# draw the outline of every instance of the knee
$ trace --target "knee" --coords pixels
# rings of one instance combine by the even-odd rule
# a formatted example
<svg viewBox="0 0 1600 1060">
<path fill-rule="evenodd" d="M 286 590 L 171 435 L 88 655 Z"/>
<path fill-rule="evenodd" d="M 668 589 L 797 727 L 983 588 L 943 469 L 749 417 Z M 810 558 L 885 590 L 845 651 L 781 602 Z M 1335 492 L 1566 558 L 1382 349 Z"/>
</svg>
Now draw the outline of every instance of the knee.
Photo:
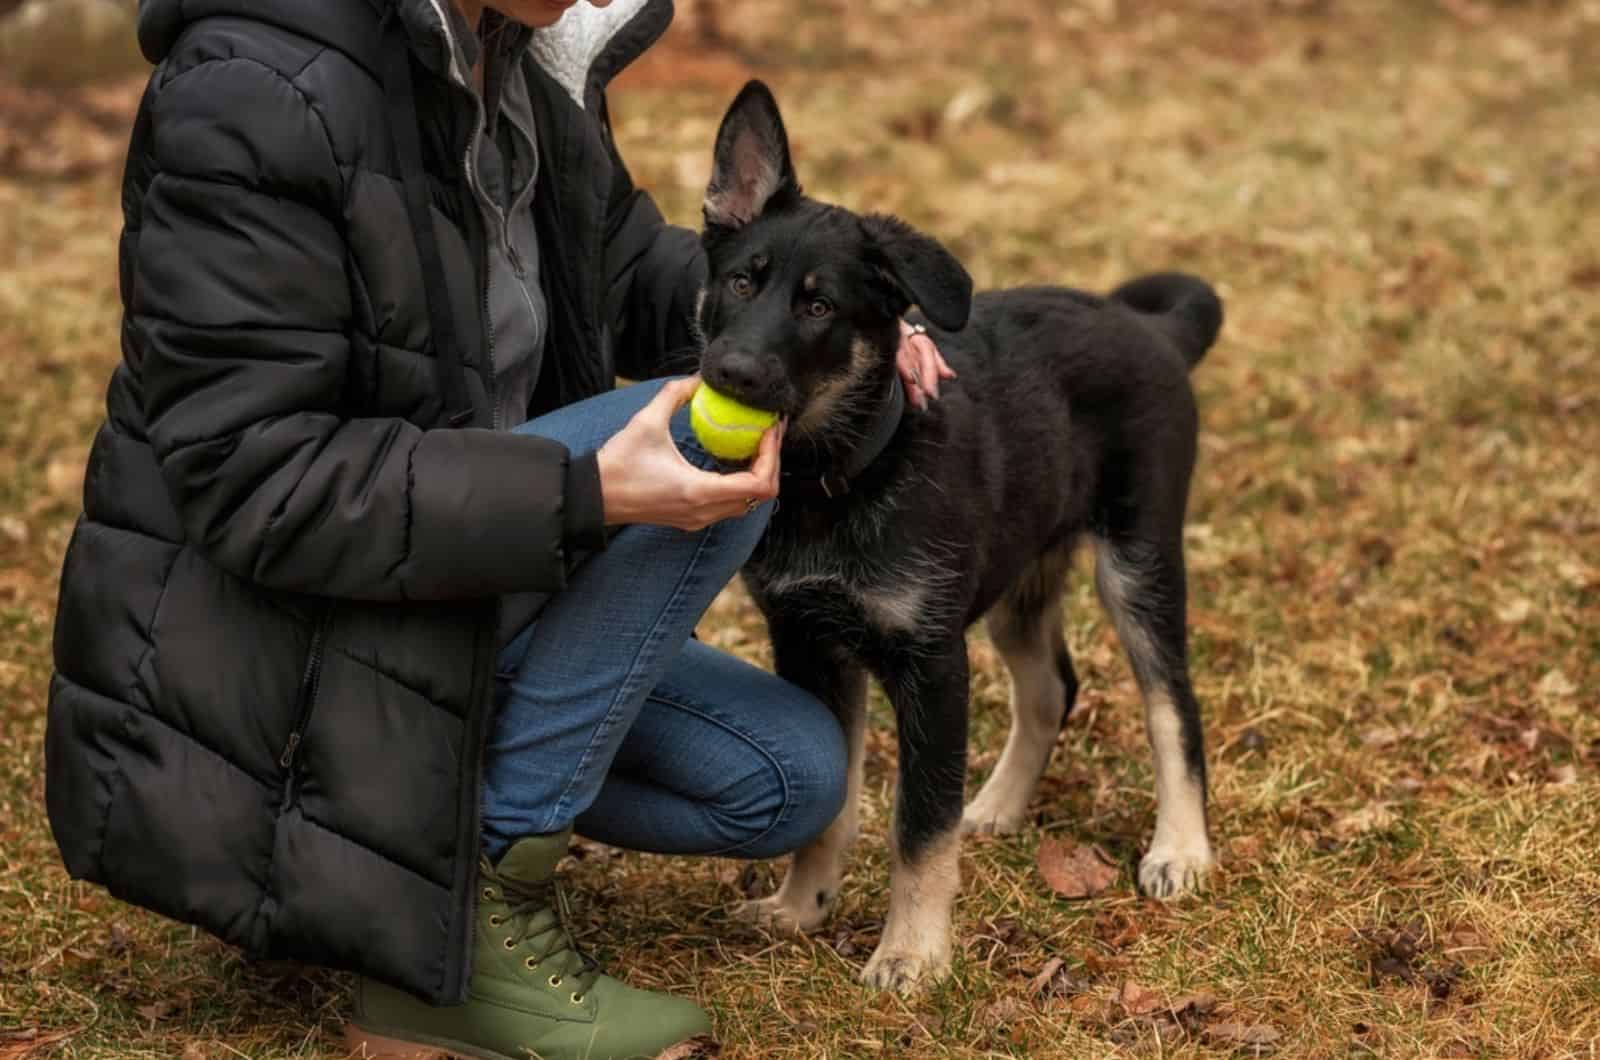
<svg viewBox="0 0 1600 1060">
<path fill-rule="evenodd" d="M 846 753 L 841 740 L 838 754 L 825 758 L 817 755 L 800 774 L 800 780 L 792 787 L 790 821 L 784 841 L 785 853 L 805 846 L 818 839 L 839 815 L 844 808 L 848 792 Z"/>
<path fill-rule="evenodd" d="M 847 750 L 837 723 L 829 716 L 829 729 L 798 740 L 767 759 L 762 796 L 755 805 L 747 804 L 737 818 L 725 820 L 725 825 L 737 825 L 747 837 L 726 854 L 752 858 L 781 857 L 818 839 L 844 808 L 848 787 Z"/>
</svg>

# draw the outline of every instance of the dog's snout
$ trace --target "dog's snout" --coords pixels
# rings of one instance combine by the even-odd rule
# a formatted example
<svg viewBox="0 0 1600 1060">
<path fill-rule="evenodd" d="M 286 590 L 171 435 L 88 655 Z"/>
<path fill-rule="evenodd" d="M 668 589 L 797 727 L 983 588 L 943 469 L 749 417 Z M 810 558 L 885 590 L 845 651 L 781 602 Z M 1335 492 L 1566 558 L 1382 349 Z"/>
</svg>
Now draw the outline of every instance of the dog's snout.
<svg viewBox="0 0 1600 1060">
<path fill-rule="evenodd" d="M 761 394 L 770 388 L 773 374 L 767 360 L 745 351 L 729 351 L 716 358 L 707 366 L 706 379 L 717 389 L 734 396 L 748 398 Z"/>
</svg>

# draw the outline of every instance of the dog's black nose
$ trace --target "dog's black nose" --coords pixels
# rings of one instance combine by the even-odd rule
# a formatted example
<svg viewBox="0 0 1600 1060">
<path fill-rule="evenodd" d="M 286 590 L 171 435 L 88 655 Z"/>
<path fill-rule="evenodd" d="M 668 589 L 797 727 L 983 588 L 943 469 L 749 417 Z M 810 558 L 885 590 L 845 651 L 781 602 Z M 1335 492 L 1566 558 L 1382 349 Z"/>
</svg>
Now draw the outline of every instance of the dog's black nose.
<svg viewBox="0 0 1600 1060">
<path fill-rule="evenodd" d="M 753 354 L 735 351 L 725 354 L 717 360 L 713 371 L 708 371 L 707 377 L 714 387 L 733 396 L 749 398 L 762 390 L 768 379 L 768 374 L 761 360 Z"/>
</svg>

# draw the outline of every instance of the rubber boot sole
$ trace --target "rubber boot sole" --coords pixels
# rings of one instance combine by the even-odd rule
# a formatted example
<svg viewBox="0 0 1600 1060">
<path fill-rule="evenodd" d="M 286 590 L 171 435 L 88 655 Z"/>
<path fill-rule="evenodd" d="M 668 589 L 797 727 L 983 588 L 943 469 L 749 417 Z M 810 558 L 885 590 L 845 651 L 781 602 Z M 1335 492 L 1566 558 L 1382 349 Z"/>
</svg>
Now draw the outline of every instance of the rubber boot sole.
<svg viewBox="0 0 1600 1060">
<path fill-rule="evenodd" d="M 344 1029 L 344 1039 L 348 1060 L 527 1060 L 532 1054 L 516 1058 L 454 1042 L 443 1041 L 423 1042 L 401 1040 L 362 1029 L 352 1022 L 347 1022 Z M 654 1060 L 694 1060 L 716 1056 L 720 1050 L 715 1042 L 702 1035 L 674 1044 L 655 1056 Z"/>
</svg>

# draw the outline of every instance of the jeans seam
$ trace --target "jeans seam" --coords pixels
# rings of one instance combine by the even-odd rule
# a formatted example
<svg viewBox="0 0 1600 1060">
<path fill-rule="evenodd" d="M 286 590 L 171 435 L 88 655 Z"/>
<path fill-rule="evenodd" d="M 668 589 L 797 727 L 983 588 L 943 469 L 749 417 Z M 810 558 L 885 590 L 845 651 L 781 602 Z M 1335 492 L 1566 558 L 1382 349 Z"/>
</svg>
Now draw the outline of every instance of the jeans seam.
<svg viewBox="0 0 1600 1060">
<path fill-rule="evenodd" d="M 773 767 L 778 776 L 782 793 L 782 806 L 779 813 L 768 827 L 757 835 L 741 842 L 706 852 L 703 856 L 727 856 L 757 844 L 790 820 L 795 802 L 790 784 L 788 773 L 781 762 L 751 735 L 724 721 L 686 703 L 652 693 L 649 698 L 694 715 L 715 726 L 733 734 L 752 748 Z"/>
<path fill-rule="evenodd" d="M 701 532 L 699 542 L 672 591 L 646 635 L 641 639 L 637 650 L 609 703 L 600 722 L 594 729 L 579 761 L 546 820 L 546 824 L 578 815 L 569 811 L 572 795 L 593 761 L 600 739 L 616 726 L 618 705 L 626 699 L 641 668 L 640 661 L 659 641 L 662 628 L 678 609 L 690 580 L 696 573 L 712 539 L 719 529 L 719 524 L 713 524 Z"/>
</svg>

